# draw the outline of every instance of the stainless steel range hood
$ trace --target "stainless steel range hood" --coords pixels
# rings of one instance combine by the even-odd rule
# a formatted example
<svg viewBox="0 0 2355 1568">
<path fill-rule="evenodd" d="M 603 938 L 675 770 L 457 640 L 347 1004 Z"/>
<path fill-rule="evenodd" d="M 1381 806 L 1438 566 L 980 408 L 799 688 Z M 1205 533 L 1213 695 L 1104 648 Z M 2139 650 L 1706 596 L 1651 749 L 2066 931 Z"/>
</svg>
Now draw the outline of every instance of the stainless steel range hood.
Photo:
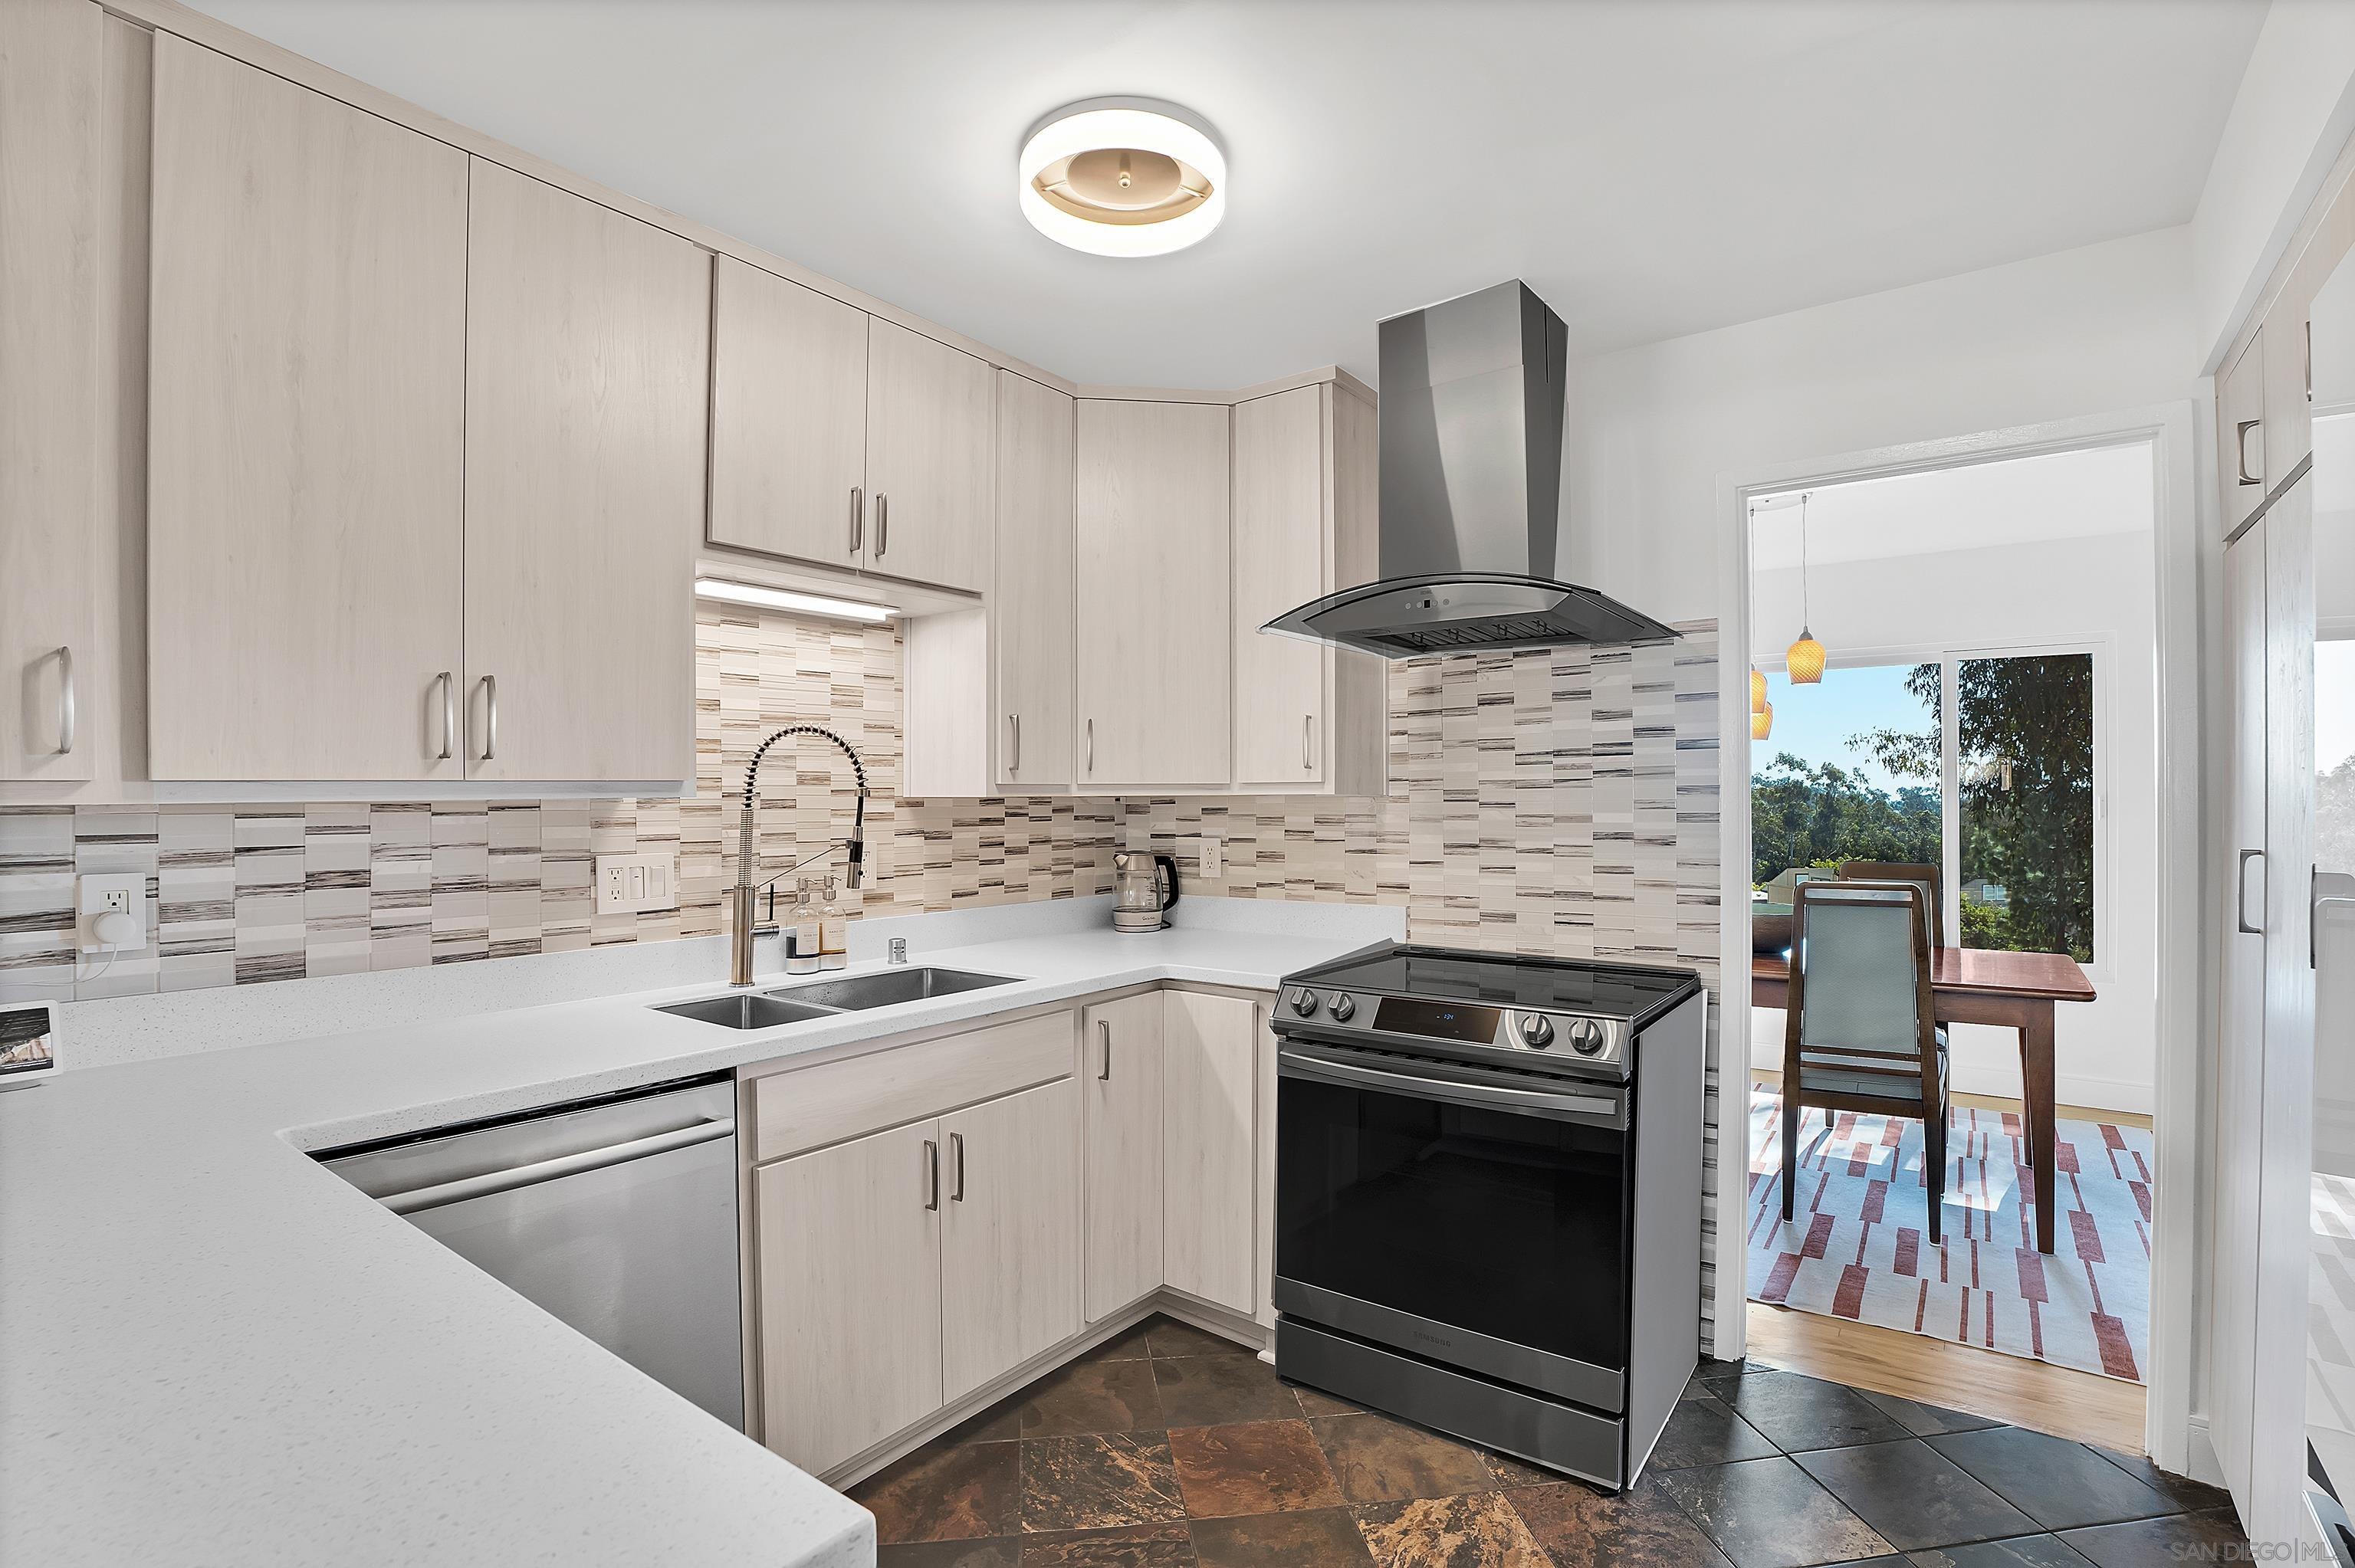
<svg viewBox="0 0 2355 1568">
<path fill-rule="evenodd" d="M 1380 461 L 1379 579 L 1305 604 L 1261 628 L 1396 659 L 1476 649 L 1672 640 L 1674 630 L 1591 588 L 1555 580 L 1566 351 L 1564 324 L 1541 300 L 1517 280 L 1382 322 L 1379 326 Z"/>
</svg>

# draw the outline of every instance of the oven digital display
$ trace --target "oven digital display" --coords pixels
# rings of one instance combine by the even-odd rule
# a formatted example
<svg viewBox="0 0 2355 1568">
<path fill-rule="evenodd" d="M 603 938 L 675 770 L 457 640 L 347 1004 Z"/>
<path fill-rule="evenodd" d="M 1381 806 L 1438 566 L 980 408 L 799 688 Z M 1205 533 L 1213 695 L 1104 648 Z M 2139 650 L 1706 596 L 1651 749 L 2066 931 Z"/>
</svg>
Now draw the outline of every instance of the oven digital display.
<svg viewBox="0 0 2355 1568">
<path fill-rule="evenodd" d="M 1500 1018 L 1500 1010 L 1491 1007 L 1386 998 L 1380 1001 L 1373 1022 L 1376 1030 L 1476 1044 L 1492 1044 L 1496 1038 Z"/>
</svg>

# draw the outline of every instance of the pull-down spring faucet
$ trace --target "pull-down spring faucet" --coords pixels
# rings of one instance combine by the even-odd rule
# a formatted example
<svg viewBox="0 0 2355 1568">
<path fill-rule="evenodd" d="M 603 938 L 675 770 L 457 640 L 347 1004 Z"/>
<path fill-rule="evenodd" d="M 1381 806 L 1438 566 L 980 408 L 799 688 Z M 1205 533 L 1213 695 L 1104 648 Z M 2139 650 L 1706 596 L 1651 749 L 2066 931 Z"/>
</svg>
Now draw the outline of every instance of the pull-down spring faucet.
<svg viewBox="0 0 2355 1568">
<path fill-rule="evenodd" d="M 755 834 L 758 768 L 768 749 L 782 738 L 812 734 L 831 742 L 848 758 L 857 778 L 857 800 L 853 828 L 843 847 L 847 847 L 846 886 L 855 890 L 863 885 L 863 817 L 869 789 L 864 765 L 856 751 L 839 736 L 821 726 L 802 725 L 779 729 L 762 742 L 753 754 L 746 772 L 740 826 L 736 880 L 731 892 L 731 986 L 749 986 L 752 980 L 756 895 L 762 886 L 831 853 L 837 845 L 830 842 L 823 850 L 764 881 L 757 879 L 758 863 Z"/>
</svg>

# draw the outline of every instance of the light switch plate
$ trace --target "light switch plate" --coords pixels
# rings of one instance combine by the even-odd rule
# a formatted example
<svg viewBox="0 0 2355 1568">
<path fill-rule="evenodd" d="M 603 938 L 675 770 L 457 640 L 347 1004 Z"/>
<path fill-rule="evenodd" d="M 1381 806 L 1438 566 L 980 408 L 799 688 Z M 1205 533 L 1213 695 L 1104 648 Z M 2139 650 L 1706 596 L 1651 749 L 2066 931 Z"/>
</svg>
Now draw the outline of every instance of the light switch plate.
<svg viewBox="0 0 2355 1568">
<path fill-rule="evenodd" d="M 76 920 L 78 950 L 87 953 L 104 952 L 108 948 L 97 937 L 95 927 L 99 916 L 112 910 L 131 914 L 139 923 L 140 940 L 114 948 L 118 952 L 134 951 L 148 945 L 146 879 L 144 874 L 87 874 L 77 877 Z"/>
<path fill-rule="evenodd" d="M 676 860 L 670 853 L 641 853 L 597 855 L 594 873 L 595 909 L 600 914 L 633 913 L 672 908 L 677 905 Z"/>
</svg>

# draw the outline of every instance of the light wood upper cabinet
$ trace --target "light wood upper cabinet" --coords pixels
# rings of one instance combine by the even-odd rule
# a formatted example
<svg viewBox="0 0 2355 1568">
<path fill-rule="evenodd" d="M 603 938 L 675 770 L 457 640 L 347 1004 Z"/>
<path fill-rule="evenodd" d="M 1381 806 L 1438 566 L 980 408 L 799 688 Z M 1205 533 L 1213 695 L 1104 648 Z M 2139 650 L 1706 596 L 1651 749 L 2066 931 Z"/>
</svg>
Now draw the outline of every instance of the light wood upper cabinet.
<svg viewBox="0 0 2355 1568">
<path fill-rule="evenodd" d="M 710 256 L 684 239 L 479 158 L 473 163 L 466 331 L 464 598 L 468 776 L 482 779 L 660 780 L 692 777 L 694 723 L 692 560 L 704 519 Z"/>
<path fill-rule="evenodd" d="M 864 493 L 866 482 L 868 318 L 862 311 L 724 255 L 717 259 L 713 322 L 709 539 L 712 543 L 837 566 L 858 567 L 865 562 Z"/>
<path fill-rule="evenodd" d="M 1011 790 L 1058 788 L 1072 782 L 1074 398 L 1007 371 L 1000 371 L 997 418 L 996 556 L 990 609 L 991 653 L 996 679 L 995 747 L 996 780 Z"/>
<path fill-rule="evenodd" d="M 1086 1317 L 1099 1321 L 1157 1287 L 1163 1280 L 1163 992 L 1143 992 L 1089 1006 L 1083 1012 L 1081 1052 L 1085 1149 Z"/>
<path fill-rule="evenodd" d="M 938 1122 L 926 1120 L 760 1167 L 753 1173 L 759 1289 L 763 1436 L 768 1447 L 807 1471 L 823 1471 L 929 1414 L 943 1404 Z"/>
<path fill-rule="evenodd" d="M 992 505 L 993 376 L 987 363 L 894 323 L 870 317 L 868 323 L 867 474 L 869 490 L 866 566 L 876 572 L 947 588 L 979 590 L 985 580 L 989 556 Z"/>
<path fill-rule="evenodd" d="M 1082 1326 L 1080 1198 L 1080 1107 L 1077 1086 L 1069 1077 L 942 1117 L 942 1357 L 944 1399 L 952 1402 L 1076 1333 Z"/>
<path fill-rule="evenodd" d="M 1260 633 L 1259 628 L 1275 616 L 1329 591 L 1327 386 L 1311 386 L 1237 405 L 1234 410 L 1233 599 L 1235 774 L 1238 784 L 1295 784 L 1317 781 L 1327 762 L 1327 652 L 1317 644 Z"/>
<path fill-rule="evenodd" d="M 1220 787 L 1230 779 L 1229 495 L 1230 409 L 1222 405 L 1082 399 L 1077 408 L 1075 596 L 1075 779 L 1082 789 Z"/>
<path fill-rule="evenodd" d="M 1257 1277 L 1255 1234 L 1257 1049 L 1262 1005 L 1240 997 L 1170 990 L 1163 995 L 1164 1181 L 1164 1278 L 1170 1287 L 1245 1314 L 1254 1313 Z"/>
<path fill-rule="evenodd" d="M 462 677 L 463 490 L 467 325 L 467 159 L 448 146 L 172 36 L 155 35 L 147 550 L 151 772 L 159 779 L 458 779 L 462 748 L 444 723 Z M 517 623 L 553 608 L 514 599 L 506 609 Z M 498 331 L 478 310 L 476 332 Z"/>
<path fill-rule="evenodd" d="M 16 0 L 0 10 L 0 779 L 70 781 L 91 779 L 98 715 L 89 711 L 94 649 L 91 609 L 95 493 L 100 95 L 102 12 L 88 0 Z"/>
</svg>

